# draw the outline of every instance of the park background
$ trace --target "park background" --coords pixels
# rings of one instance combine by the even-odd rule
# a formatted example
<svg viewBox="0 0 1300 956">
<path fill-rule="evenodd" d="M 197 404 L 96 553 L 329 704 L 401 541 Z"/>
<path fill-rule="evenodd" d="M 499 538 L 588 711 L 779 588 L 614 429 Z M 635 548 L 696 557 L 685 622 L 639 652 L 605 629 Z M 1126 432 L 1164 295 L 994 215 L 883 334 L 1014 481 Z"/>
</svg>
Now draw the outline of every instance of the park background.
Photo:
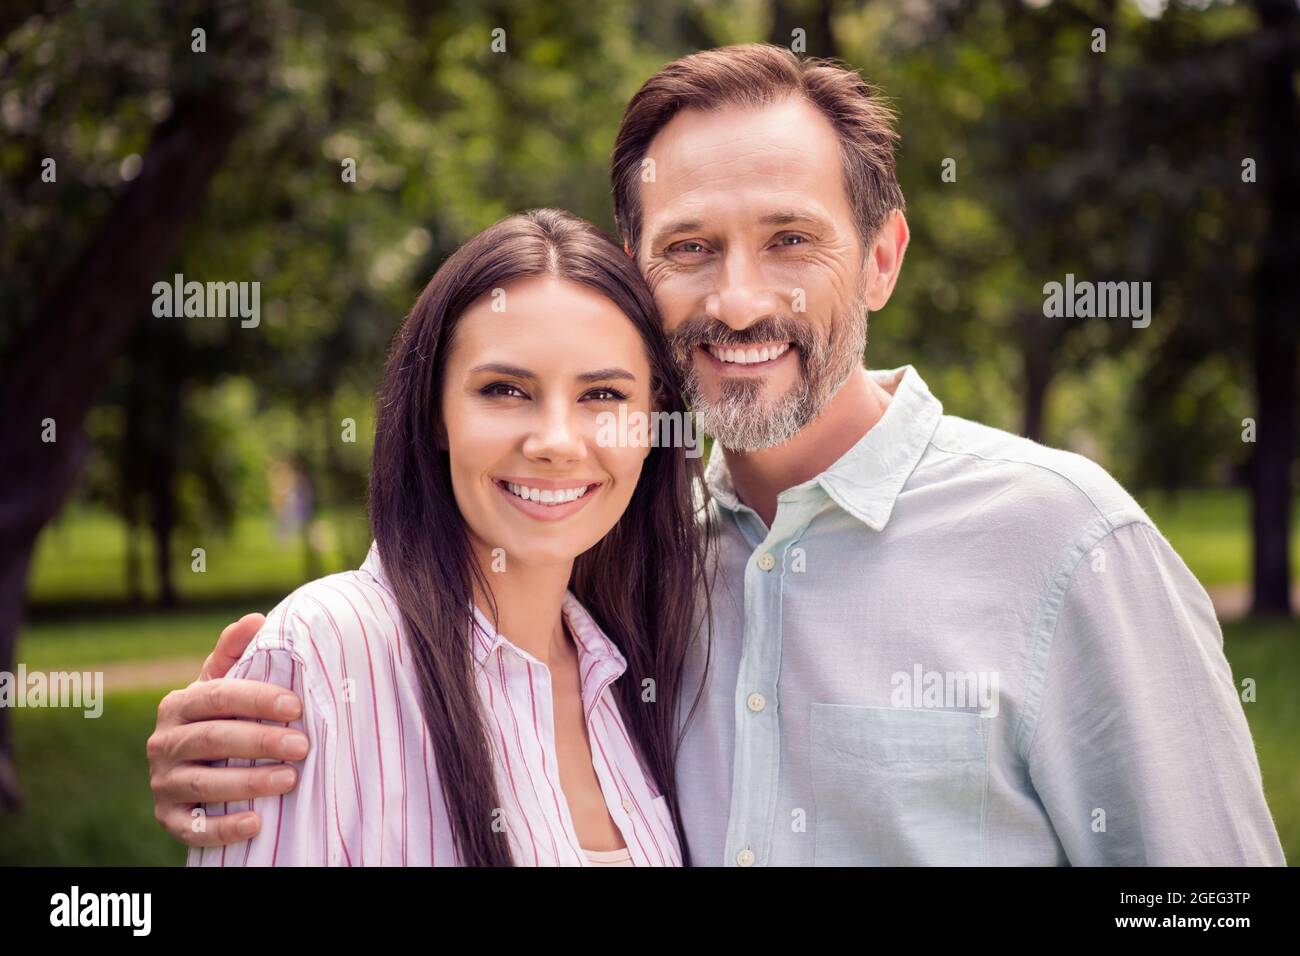
<svg viewBox="0 0 1300 956">
<path fill-rule="evenodd" d="M 1236 681 L 1254 681 L 1254 700 L 1244 704 L 1287 858 L 1300 861 L 1300 626 L 1292 615 L 1300 539 L 1292 529 L 1297 471 L 1297 327 L 1300 323 L 1300 9 L 1293 0 L 1238 2 L 951 0 L 606 0 L 264 3 L 11 1 L 0 20 L 0 670 L 103 670 L 109 697 L 98 721 L 61 709 L 0 710 L 0 792 L 14 801 L 0 815 L 0 864 L 181 864 L 184 852 L 153 821 L 144 748 L 163 692 L 190 682 L 223 625 L 250 610 L 266 611 L 304 580 L 358 564 L 368 544 L 364 500 L 375 390 L 390 337 L 430 274 L 458 243 L 509 212 L 546 204 L 570 209 L 613 231 L 606 162 L 625 101 L 665 61 L 702 48 L 761 39 L 843 59 L 885 90 L 900 115 L 899 171 L 913 237 L 891 304 L 870 319 L 869 366 L 916 365 L 948 411 L 1092 456 L 1134 493 L 1216 601 Z M 1043 317 L 1043 285 L 1072 275 L 1096 281 L 1150 281 L 1156 298 L 1152 323 Z M 199 281 L 260 281 L 262 320 L 155 318 L 151 285 L 178 273 Z M 58 422 L 57 444 L 35 443 L 46 417 Z M 57 180 L 43 182 L 44 159 L 56 160 Z"/>
</svg>

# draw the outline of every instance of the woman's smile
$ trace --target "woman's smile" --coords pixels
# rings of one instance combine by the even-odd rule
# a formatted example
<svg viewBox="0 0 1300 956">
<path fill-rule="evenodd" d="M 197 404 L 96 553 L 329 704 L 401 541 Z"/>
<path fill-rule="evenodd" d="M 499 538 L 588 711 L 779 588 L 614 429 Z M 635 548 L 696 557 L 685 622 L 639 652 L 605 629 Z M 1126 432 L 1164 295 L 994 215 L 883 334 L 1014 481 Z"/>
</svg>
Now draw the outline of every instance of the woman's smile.
<svg viewBox="0 0 1300 956">
<path fill-rule="evenodd" d="M 582 509 L 604 484 L 599 481 L 584 482 L 573 480 L 534 479 L 507 477 L 491 479 L 494 486 L 517 509 L 532 518 L 543 521 L 556 521 L 564 519 Z"/>
</svg>

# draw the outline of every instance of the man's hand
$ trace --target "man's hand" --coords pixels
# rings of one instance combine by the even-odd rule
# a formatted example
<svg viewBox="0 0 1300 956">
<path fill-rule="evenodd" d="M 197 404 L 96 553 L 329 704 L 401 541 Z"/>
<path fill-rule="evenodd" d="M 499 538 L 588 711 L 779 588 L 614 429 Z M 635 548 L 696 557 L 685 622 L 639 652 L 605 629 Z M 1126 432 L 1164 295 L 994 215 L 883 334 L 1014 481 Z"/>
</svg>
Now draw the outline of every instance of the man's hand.
<svg viewBox="0 0 1300 956">
<path fill-rule="evenodd" d="M 256 812 L 243 812 L 207 818 L 204 832 L 193 831 L 191 811 L 202 803 L 249 800 L 289 792 L 297 782 L 294 768 L 283 765 L 214 768 L 207 764 L 229 758 L 302 760 L 308 752 L 308 738 L 299 730 L 261 724 L 235 718 L 263 719 L 284 723 L 298 719 L 303 712 L 300 698 L 286 689 L 258 681 L 223 678 L 265 622 L 262 614 L 249 614 L 225 628 L 196 681 L 184 689 L 171 691 L 159 704 L 157 725 L 147 744 L 156 818 L 171 835 L 188 846 L 222 846 L 247 840 L 257 833 L 261 823 Z"/>
</svg>

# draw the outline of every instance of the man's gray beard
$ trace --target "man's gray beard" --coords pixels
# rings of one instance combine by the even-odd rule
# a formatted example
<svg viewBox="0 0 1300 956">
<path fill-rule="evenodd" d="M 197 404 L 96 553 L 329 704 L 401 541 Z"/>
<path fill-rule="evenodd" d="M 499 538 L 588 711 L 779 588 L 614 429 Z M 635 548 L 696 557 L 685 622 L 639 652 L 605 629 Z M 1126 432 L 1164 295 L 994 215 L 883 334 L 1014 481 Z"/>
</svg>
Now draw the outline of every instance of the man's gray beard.
<svg viewBox="0 0 1300 956">
<path fill-rule="evenodd" d="M 686 371 L 683 391 L 700 428 L 726 449 L 734 451 L 756 451 L 784 444 L 819 415 L 839 389 L 862 364 L 867 339 L 867 311 L 864 305 L 857 305 L 858 319 L 837 324 L 828 340 L 811 355 L 799 353 L 800 373 L 796 386 L 775 401 L 764 402 L 757 399 L 763 384 L 759 379 L 724 379 L 718 401 L 710 401 L 703 394 L 693 361 Z"/>
</svg>

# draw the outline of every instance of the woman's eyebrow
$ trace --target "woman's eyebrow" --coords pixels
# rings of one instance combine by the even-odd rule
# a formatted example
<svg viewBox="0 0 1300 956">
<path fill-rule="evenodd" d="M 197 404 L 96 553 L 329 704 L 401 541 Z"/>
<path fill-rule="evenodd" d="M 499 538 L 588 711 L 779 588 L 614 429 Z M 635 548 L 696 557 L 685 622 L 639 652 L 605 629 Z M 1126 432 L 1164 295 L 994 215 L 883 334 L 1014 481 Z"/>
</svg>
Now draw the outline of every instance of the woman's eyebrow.
<svg viewBox="0 0 1300 956">
<path fill-rule="evenodd" d="M 484 363 L 471 368 L 469 374 L 488 373 L 505 375 L 524 379 L 537 380 L 537 374 L 525 368 L 502 363 Z M 580 373 L 576 379 L 582 384 L 603 380 L 620 379 L 635 382 L 637 377 L 626 369 L 619 367 L 609 367 Z"/>
<path fill-rule="evenodd" d="M 586 383 L 603 380 L 622 379 L 636 382 L 636 376 L 629 371 L 619 367 L 611 367 L 582 373 L 577 376 L 579 382 Z"/>
<path fill-rule="evenodd" d="M 504 375 L 533 380 L 537 378 L 536 374 L 524 368 L 500 363 L 486 363 L 470 368 L 470 374 L 475 374 L 483 372 Z"/>
</svg>

